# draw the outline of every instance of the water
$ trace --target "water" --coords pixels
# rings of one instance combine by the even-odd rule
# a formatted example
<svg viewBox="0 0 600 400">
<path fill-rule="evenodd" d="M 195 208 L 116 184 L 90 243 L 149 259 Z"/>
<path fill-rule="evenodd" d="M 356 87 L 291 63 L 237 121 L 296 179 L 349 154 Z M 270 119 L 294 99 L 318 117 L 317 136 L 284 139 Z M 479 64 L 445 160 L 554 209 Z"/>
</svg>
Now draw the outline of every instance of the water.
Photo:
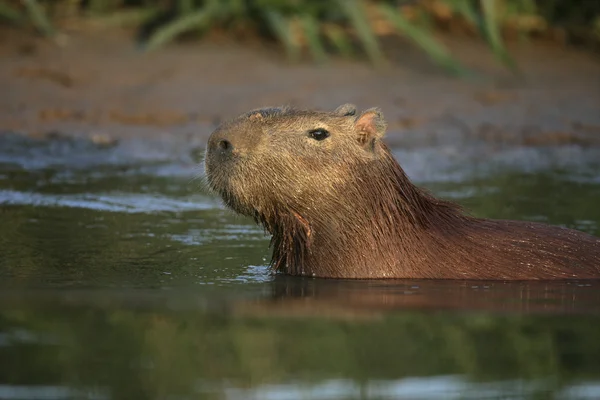
<svg viewBox="0 0 600 400">
<path fill-rule="evenodd" d="M 600 282 L 536 283 L 424 281 L 366 282 L 301 279 L 268 275 L 268 237 L 249 220 L 221 209 L 219 201 L 205 191 L 198 176 L 203 173 L 188 142 L 175 138 L 159 141 L 128 138 L 115 146 L 98 146 L 84 139 L 30 139 L 8 134 L 0 135 L 0 399 L 349 399 L 600 399 Z M 439 195 L 459 201 L 479 216 L 535 220 L 564 225 L 600 235 L 600 149 L 572 147 L 544 148 L 499 148 L 479 142 L 431 147 L 399 147 L 395 153 L 410 176 Z"/>
</svg>

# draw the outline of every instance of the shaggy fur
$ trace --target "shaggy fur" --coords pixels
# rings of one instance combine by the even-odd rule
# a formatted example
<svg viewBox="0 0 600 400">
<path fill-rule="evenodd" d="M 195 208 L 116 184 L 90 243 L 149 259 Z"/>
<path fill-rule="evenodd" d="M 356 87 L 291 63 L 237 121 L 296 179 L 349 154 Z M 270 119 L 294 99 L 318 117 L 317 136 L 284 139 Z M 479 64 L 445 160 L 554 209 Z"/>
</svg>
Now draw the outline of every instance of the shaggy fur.
<svg viewBox="0 0 600 400">
<path fill-rule="evenodd" d="M 504 279 L 508 280 L 600 278 L 600 239 L 579 231 L 532 222 L 479 219 L 464 214 L 459 206 L 436 198 L 412 184 L 382 140 L 387 125 L 378 109 L 367 110 L 357 117 L 354 105 L 342 105 L 334 113 L 280 108 L 254 110 L 220 126 L 210 137 L 206 157 L 206 168 L 209 185 L 222 197 L 226 205 L 239 213 L 251 216 L 272 235 L 273 270 L 289 274 L 333 278 L 374 278 Z M 316 130 L 326 130 L 331 136 L 317 141 L 312 134 Z"/>
</svg>

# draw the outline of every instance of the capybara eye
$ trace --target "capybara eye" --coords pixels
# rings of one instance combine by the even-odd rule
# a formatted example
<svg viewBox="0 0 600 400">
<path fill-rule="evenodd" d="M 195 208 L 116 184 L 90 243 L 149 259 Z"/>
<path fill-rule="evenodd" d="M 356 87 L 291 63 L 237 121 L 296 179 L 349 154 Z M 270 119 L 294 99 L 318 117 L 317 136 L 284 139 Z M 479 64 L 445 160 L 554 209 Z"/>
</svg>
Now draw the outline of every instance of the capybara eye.
<svg viewBox="0 0 600 400">
<path fill-rule="evenodd" d="M 321 141 L 325 139 L 330 136 L 330 133 L 326 130 L 322 128 L 317 128 L 319 129 L 314 129 L 309 131 L 308 133 L 310 137 L 318 141 Z"/>
</svg>

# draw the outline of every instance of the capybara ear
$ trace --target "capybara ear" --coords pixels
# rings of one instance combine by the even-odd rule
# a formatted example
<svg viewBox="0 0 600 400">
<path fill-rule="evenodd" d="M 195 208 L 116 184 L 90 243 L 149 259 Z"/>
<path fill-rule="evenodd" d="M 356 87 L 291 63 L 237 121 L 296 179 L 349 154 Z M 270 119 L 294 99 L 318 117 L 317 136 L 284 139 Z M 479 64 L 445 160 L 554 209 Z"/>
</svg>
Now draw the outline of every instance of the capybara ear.
<svg viewBox="0 0 600 400">
<path fill-rule="evenodd" d="M 265 119 L 260 111 L 257 111 L 252 113 L 248 116 L 248 119 L 251 121 L 253 121 Z"/>
<path fill-rule="evenodd" d="M 348 103 L 341 105 L 333 112 L 341 116 L 354 116 L 356 113 L 356 106 L 353 104 Z"/>
<path fill-rule="evenodd" d="M 360 116 L 356 118 L 355 124 L 355 128 L 358 135 L 358 140 L 361 145 L 374 144 L 376 140 L 382 138 L 385 133 L 387 125 L 384 119 L 382 112 L 377 108 L 372 108 L 363 112 Z"/>
</svg>

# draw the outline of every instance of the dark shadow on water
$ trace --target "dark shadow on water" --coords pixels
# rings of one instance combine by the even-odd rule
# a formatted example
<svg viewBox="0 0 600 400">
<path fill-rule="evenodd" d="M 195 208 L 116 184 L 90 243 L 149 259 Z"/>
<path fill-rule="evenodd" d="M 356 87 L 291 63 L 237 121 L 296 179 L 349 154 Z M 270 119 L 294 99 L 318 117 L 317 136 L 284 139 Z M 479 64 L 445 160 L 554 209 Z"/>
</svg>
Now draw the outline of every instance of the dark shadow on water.
<svg viewBox="0 0 600 400">
<path fill-rule="evenodd" d="M 432 280 L 339 280 L 304 278 L 280 275 L 269 278 L 265 269 L 263 281 L 247 282 L 226 281 L 204 286 L 195 284 L 144 288 L 114 287 L 30 288 L 4 289 L 0 296 L 0 309 L 14 305 L 26 304 L 36 307 L 42 304 L 55 304 L 61 307 L 79 305 L 168 311 L 168 310 L 209 312 L 226 309 L 234 314 L 276 317 L 345 318 L 350 315 L 360 317 L 373 317 L 405 312 L 484 313 L 503 315 L 555 314 L 561 316 L 569 314 L 595 316 L 600 315 L 600 280 L 526 281 Z"/>
<path fill-rule="evenodd" d="M 524 281 L 520 282 L 500 281 L 480 281 L 472 280 L 462 281 L 438 280 L 350 281 L 310 279 L 282 276 L 278 276 L 274 279 L 272 296 L 258 303 L 258 308 L 262 307 L 277 314 L 277 309 L 288 315 L 295 313 L 319 316 L 319 312 L 328 315 L 342 314 L 346 311 L 367 315 L 376 312 L 382 313 L 405 310 L 436 311 L 481 311 L 499 313 L 553 313 L 600 314 L 600 280 L 576 281 Z"/>
</svg>

